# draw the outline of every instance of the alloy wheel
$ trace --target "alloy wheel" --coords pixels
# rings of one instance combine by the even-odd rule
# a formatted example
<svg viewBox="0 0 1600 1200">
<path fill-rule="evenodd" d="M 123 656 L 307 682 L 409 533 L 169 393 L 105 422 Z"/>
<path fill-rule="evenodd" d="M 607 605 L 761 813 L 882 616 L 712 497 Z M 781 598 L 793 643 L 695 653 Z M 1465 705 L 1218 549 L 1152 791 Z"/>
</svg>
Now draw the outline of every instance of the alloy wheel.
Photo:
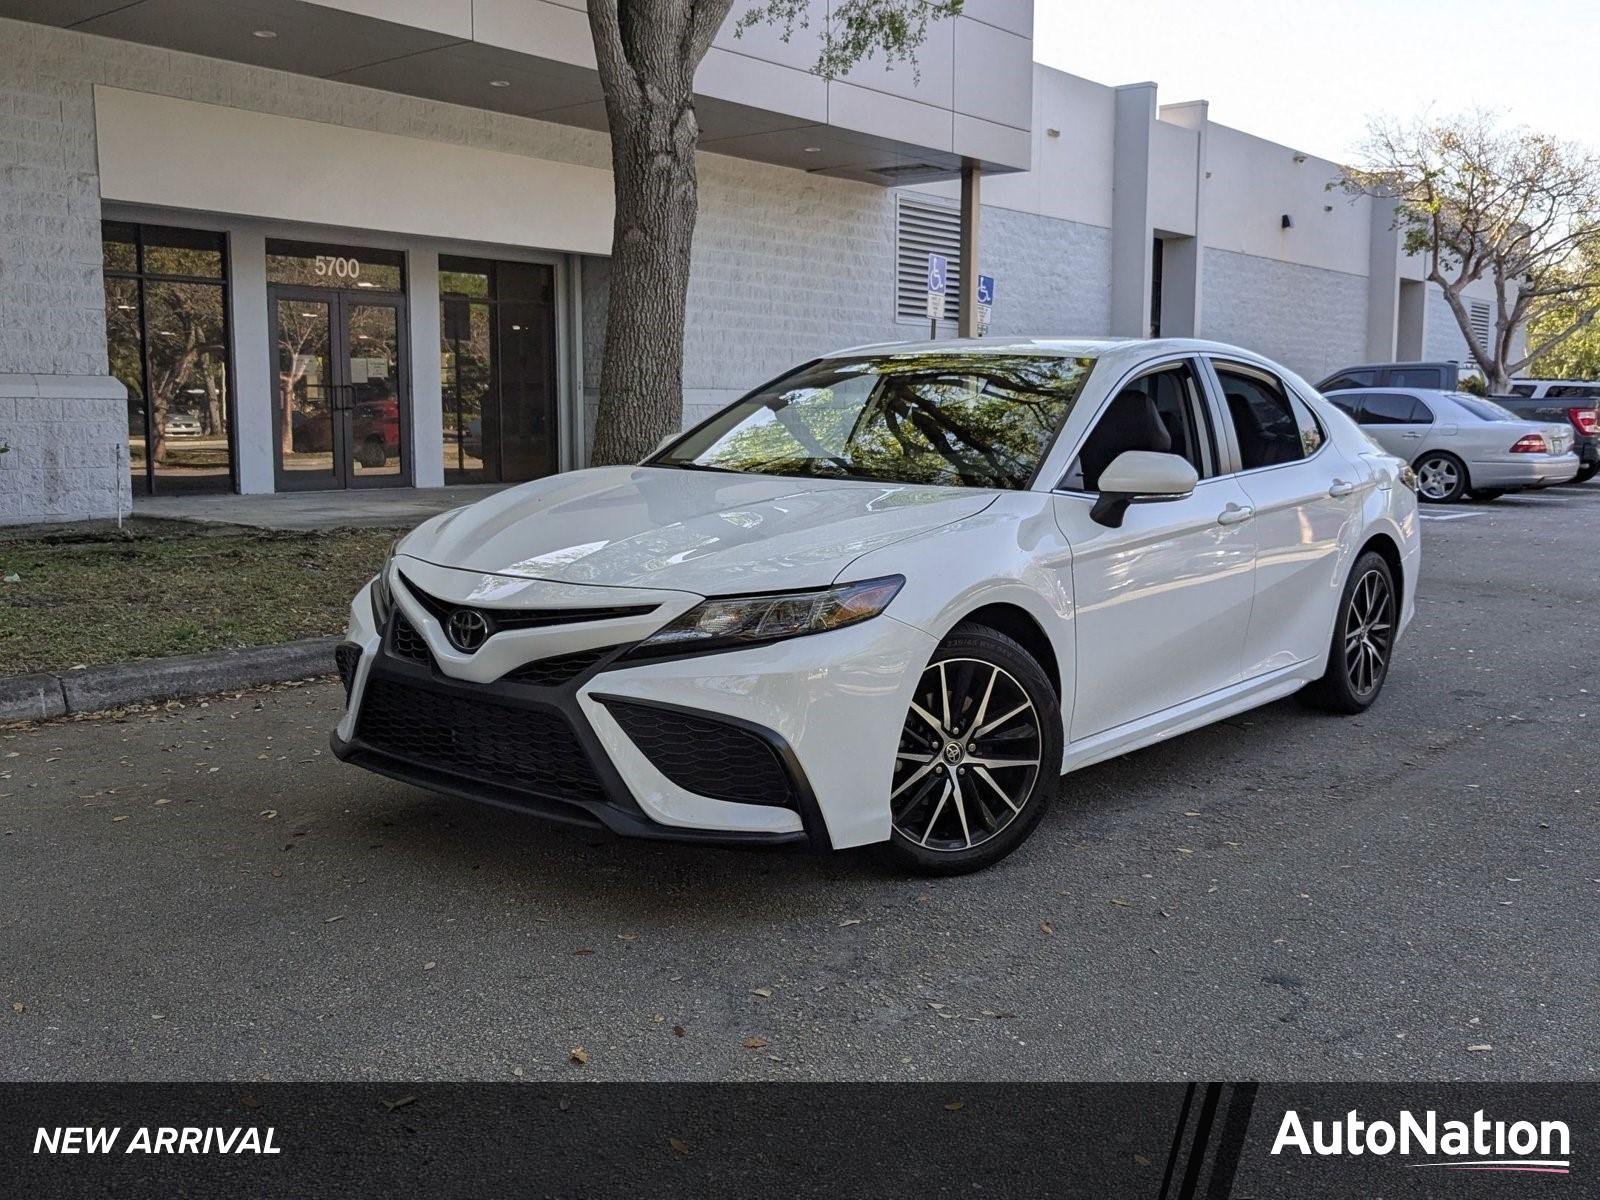
<svg viewBox="0 0 1600 1200">
<path fill-rule="evenodd" d="M 929 851 L 960 852 L 979 846 L 1006 828 L 1022 813 L 1038 779 L 1043 742 L 1039 716 L 1027 692 L 1013 675 L 994 663 L 974 658 L 949 658 L 930 664 L 921 676 L 900 738 L 890 799 L 893 827 L 903 838 Z"/>
<path fill-rule="evenodd" d="M 1374 693 L 1381 684 L 1386 672 L 1393 639 L 1394 617 L 1394 601 L 1392 587 L 1382 571 L 1369 570 L 1358 580 L 1352 593 L 1345 620 L 1345 670 L 1350 687 L 1357 696 L 1364 698 Z"/>
<path fill-rule="evenodd" d="M 1426 498 L 1433 501 L 1441 501 L 1455 492 L 1460 482 L 1460 472 L 1452 460 L 1442 457 L 1431 457 L 1423 460 L 1418 470 L 1418 490 Z"/>
</svg>

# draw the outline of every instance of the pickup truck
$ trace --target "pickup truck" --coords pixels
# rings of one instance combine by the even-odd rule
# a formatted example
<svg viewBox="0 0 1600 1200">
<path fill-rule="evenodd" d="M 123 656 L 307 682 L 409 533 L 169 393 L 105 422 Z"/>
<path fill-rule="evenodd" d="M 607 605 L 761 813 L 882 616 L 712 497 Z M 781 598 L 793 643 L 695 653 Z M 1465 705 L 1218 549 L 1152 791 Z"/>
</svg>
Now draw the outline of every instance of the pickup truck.
<svg viewBox="0 0 1600 1200">
<path fill-rule="evenodd" d="M 1574 396 L 1556 396 L 1496 395 L 1488 398 L 1524 419 L 1550 423 L 1564 423 L 1573 427 L 1575 438 L 1574 450 L 1580 458 L 1580 469 L 1572 483 L 1585 483 L 1600 473 L 1600 398 L 1582 398 Z"/>
</svg>

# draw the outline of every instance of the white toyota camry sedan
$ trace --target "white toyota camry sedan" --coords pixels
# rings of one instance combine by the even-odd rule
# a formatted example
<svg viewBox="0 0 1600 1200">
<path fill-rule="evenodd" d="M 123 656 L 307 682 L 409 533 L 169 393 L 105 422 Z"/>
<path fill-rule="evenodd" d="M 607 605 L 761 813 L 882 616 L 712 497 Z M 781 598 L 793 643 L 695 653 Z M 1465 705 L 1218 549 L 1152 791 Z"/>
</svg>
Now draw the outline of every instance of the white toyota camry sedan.
<svg viewBox="0 0 1600 1200">
<path fill-rule="evenodd" d="M 342 760 L 425 787 L 617 833 L 653 838 L 841 848 L 880 844 L 905 867 L 934 874 L 967 871 L 998 861 L 1028 837 L 1069 772 L 1304 689 L 1326 710 L 1359 713 L 1377 699 L 1412 611 L 1421 553 L 1413 475 L 1293 373 L 1242 349 L 1200 341 L 1031 340 L 895 344 L 843 350 L 798 367 L 676 438 L 641 465 L 582 470 L 529 483 L 428 521 L 398 542 L 379 575 L 356 597 L 338 662 L 349 700 L 332 742 Z"/>
</svg>

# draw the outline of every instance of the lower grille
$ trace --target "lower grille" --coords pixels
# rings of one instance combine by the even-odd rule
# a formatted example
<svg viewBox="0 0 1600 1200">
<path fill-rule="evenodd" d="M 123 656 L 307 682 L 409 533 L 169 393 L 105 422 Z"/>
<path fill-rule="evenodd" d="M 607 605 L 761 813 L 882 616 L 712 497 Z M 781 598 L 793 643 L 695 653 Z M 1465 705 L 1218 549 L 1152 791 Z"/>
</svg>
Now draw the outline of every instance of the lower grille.
<svg viewBox="0 0 1600 1200">
<path fill-rule="evenodd" d="M 617 700 L 608 700 L 604 703 L 628 737 L 662 774 L 678 786 L 697 794 L 732 802 L 797 807 L 793 781 L 772 745 L 754 733 L 716 719 Z"/>
<path fill-rule="evenodd" d="M 361 647 L 355 643 L 345 642 L 336 646 L 334 653 L 336 666 L 348 701 L 362 654 Z"/>
<path fill-rule="evenodd" d="M 618 647 L 604 646 L 535 660 L 514 669 L 501 677 L 502 681 L 528 684 L 545 687 L 559 686 L 578 676 L 610 655 Z"/>
<path fill-rule="evenodd" d="M 356 739 L 376 751 L 426 768 L 505 787 L 573 801 L 604 801 L 605 793 L 591 762 L 566 719 L 557 713 L 526 709 L 462 697 L 385 678 L 369 678 L 361 706 Z"/>
<path fill-rule="evenodd" d="M 392 628 L 390 638 L 391 649 L 396 655 L 407 660 L 427 664 L 432 664 L 432 657 L 424 637 L 407 619 L 403 614 L 397 611 L 392 618 Z"/>
</svg>

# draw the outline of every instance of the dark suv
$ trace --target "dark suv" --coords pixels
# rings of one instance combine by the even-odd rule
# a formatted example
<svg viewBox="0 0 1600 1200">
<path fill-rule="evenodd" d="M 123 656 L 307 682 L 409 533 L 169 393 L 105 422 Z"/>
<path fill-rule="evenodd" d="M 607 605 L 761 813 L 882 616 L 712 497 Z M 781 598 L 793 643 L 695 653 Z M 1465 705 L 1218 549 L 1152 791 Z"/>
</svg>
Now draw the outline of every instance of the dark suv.
<svg viewBox="0 0 1600 1200">
<path fill-rule="evenodd" d="M 1320 392 L 1378 387 L 1417 388 L 1452 392 L 1458 390 L 1462 371 L 1461 365 L 1453 362 L 1402 362 L 1366 364 L 1348 367 L 1335 372 L 1314 386 Z"/>
</svg>

